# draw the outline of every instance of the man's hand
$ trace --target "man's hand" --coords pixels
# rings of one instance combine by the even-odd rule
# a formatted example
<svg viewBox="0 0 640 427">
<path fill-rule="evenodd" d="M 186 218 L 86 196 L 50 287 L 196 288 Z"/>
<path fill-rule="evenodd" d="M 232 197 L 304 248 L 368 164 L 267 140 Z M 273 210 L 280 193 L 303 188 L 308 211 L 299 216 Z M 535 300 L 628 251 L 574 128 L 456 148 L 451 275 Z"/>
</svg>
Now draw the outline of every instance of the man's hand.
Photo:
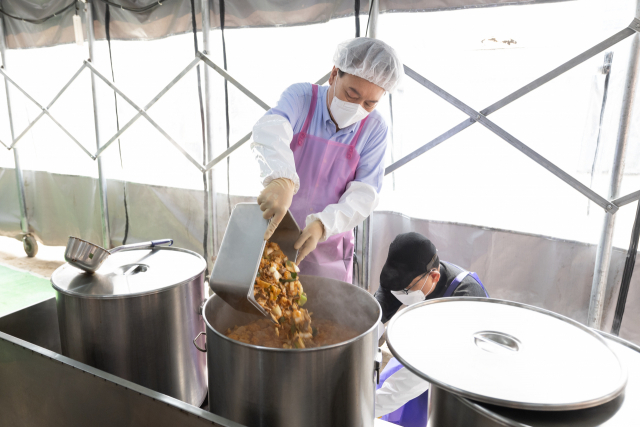
<svg viewBox="0 0 640 427">
<path fill-rule="evenodd" d="M 324 226 L 320 220 L 316 220 L 307 226 L 302 232 L 300 236 L 294 245 L 295 250 L 299 250 L 298 257 L 296 261 L 298 265 L 310 252 L 311 252 L 316 248 L 318 243 L 324 234 Z"/>
<path fill-rule="evenodd" d="M 270 238 L 284 217 L 292 202 L 295 185 L 291 180 L 284 178 L 280 178 L 272 181 L 263 189 L 257 200 L 263 213 L 263 218 L 271 220 L 264 236 L 265 241 Z"/>
</svg>

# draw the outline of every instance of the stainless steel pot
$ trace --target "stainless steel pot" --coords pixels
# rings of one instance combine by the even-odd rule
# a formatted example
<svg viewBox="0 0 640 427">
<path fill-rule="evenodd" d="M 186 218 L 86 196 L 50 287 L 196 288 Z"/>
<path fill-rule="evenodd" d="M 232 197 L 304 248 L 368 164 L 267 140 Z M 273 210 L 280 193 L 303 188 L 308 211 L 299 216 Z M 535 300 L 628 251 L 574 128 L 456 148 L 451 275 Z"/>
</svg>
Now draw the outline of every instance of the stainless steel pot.
<svg viewBox="0 0 640 427">
<path fill-rule="evenodd" d="M 56 295 L 62 350 L 62 354 L 110 373 L 197 406 L 203 402 L 206 395 L 206 357 L 191 345 L 192 338 L 205 327 L 199 309 L 204 300 L 204 272 L 206 265 L 204 259 L 194 252 L 173 248 L 156 248 L 113 253 L 95 274 L 86 273 L 66 264 L 55 270 L 51 279 Z"/>
<path fill-rule="evenodd" d="M 625 427 L 637 425 L 640 419 L 640 354 L 640 347 L 614 336 L 599 332 L 627 369 L 628 373 L 628 381 L 624 394 L 605 404 L 583 410 L 547 412 L 543 411 L 530 411 L 507 408 L 473 401 L 457 395 L 438 387 L 432 386 L 429 399 L 429 427 L 452 426 L 507 427 L 592 427 L 600 426 L 617 427 Z"/>
<path fill-rule="evenodd" d="M 245 344 L 226 338 L 225 331 L 235 325 L 243 325 L 264 317 L 236 311 L 216 294 L 210 298 L 203 309 L 207 330 L 206 341 L 209 383 L 209 403 L 211 412 L 247 426 L 294 427 L 361 427 L 371 427 L 374 423 L 374 397 L 376 380 L 377 326 L 382 311 L 374 297 L 362 289 L 344 282 L 318 277 L 300 276 L 308 297 L 307 306 L 315 319 L 325 318 L 353 328 L 360 334 L 356 338 L 336 345 L 312 349 L 290 350 L 268 348 Z"/>
</svg>

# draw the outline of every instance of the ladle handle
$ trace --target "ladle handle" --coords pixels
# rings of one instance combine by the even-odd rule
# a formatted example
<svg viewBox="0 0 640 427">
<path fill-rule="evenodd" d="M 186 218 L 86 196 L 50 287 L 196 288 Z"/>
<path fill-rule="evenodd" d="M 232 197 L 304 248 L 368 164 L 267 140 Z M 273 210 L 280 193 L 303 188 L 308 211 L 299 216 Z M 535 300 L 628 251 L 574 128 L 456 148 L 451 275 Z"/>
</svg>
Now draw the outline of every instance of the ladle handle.
<svg viewBox="0 0 640 427">
<path fill-rule="evenodd" d="M 173 243 L 173 239 L 159 239 L 161 240 L 156 240 L 138 243 L 120 246 L 107 251 L 111 254 L 122 251 L 138 249 L 151 248 L 158 246 L 168 244 L 170 247 Z"/>
</svg>

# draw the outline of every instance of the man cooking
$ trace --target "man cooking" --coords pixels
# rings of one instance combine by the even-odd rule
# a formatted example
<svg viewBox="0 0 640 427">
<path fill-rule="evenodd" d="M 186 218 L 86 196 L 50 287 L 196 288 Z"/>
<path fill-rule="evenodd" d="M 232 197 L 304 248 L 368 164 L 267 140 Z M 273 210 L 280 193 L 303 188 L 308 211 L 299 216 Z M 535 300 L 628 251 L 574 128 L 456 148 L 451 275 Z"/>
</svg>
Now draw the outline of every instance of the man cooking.
<svg viewBox="0 0 640 427">
<path fill-rule="evenodd" d="M 353 228 L 371 214 L 377 205 L 384 172 L 383 158 L 385 153 L 388 128 L 383 118 L 376 110 L 384 95 L 395 90 L 403 74 L 403 67 L 394 50 L 382 41 L 368 38 L 357 38 L 340 43 L 336 50 L 328 87 L 302 83 L 292 85 L 282 94 L 277 106 L 268 111 L 254 126 L 252 149 L 260 165 L 262 182 L 265 187 L 257 199 L 265 219 L 272 219 L 264 237 L 268 240 L 289 209 L 303 231 L 294 246 L 299 251 L 298 260 L 302 273 L 351 282 L 353 255 Z"/>
<path fill-rule="evenodd" d="M 434 298 L 466 296 L 489 297 L 478 276 L 451 263 L 439 260 L 436 247 L 429 239 L 420 233 L 411 232 L 398 235 L 390 245 L 388 256 L 380 276 L 380 287 L 374 294 L 382 309 L 382 322 L 386 323 L 398 310 L 403 305 L 410 305 Z M 376 393 L 375 416 L 404 427 L 425 427 L 427 423 L 428 397 L 429 383 L 403 367 L 397 359 L 392 358 L 381 373 L 380 380 Z"/>
</svg>

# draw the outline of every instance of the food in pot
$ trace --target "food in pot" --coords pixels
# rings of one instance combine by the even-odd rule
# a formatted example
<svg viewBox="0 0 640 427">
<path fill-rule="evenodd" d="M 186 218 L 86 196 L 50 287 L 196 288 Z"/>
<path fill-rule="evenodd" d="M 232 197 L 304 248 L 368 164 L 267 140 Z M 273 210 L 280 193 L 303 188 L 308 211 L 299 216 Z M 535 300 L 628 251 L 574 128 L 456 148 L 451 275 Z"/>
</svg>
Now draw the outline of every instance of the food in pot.
<svg viewBox="0 0 640 427">
<path fill-rule="evenodd" d="M 302 307 L 308 300 L 298 276 L 300 271 L 297 265 L 284 254 L 277 243 L 267 242 L 265 246 L 254 285 L 254 298 L 270 314 L 272 322 L 271 327 L 275 335 L 282 340 L 281 348 L 305 348 L 305 340 L 311 340 L 313 336 L 310 313 Z"/>
<path fill-rule="evenodd" d="M 299 270 L 298 266 L 283 253 L 278 244 L 267 241 L 260 263 L 254 286 L 254 298 L 269 314 L 272 320 L 262 319 L 227 331 L 227 335 L 231 338 L 242 342 L 269 347 L 282 348 L 298 348 L 315 347 L 337 343 L 355 337 L 355 333 L 327 320 L 321 320 L 311 326 L 311 313 L 303 307 L 308 300 L 298 276 Z"/>
<path fill-rule="evenodd" d="M 274 348 L 292 348 L 289 338 L 286 338 L 281 329 L 278 329 L 269 319 L 261 319 L 244 326 L 236 326 L 232 329 L 228 330 L 226 335 L 230 338 L 244 343 Z M 353 330 L 326 319 L 316 319 L 314 322 L 312 337 L 302 339 L 305 348 L 312 348 L 325 346 L 335 344 L 349 340 L 357 336 L 357 332 Z"/>
</svg>

